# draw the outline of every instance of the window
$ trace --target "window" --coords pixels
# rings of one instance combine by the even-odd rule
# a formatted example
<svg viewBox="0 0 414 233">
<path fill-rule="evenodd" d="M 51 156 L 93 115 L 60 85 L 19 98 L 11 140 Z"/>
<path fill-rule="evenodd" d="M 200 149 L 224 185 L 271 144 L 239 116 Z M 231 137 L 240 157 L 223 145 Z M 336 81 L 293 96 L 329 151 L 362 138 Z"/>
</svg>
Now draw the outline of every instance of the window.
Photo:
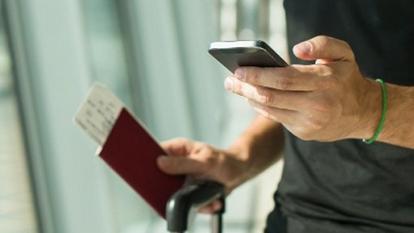
<svg viewBox="0 0 414 233">
<path fill-rule="evenodd" d="M 275 29 L 274 20 L 282 24 L 283 13 L 280 0 L 258 1 L 238 0 L 163 0 L 141 1 L 93 0 L 10 0 L 10 6 L 13 47 L 18 79 L 15 86 L 19 94 L 26 138 L 39 222 L 42 233 L 65 233 L 90 232 L 115 233 L 166 232 L 165 223 L 116 175 L 94 154 L 96 145 L 73 124 L 72 118 L 92 82 L 99 80 L 115 92 L 134 113 L 143 121 L 158 140 L 181 136 L 207 142 L 218 147 L 226 147 L 246 126 L 255 115 L 242 100 L 225 92 L 223 88 L 223 79 L 228 73 L 206 52 L 210 41 L 225 39 L 269 37 L 270 42 L 279 52 L 284 43 L 282 29 Z M 225 216 L 225 232 L 233 233 L 262 232 L 264 221 L 272 202 L 271 198 L 281 165 L 237 190 L 228 198 L 228 210 Z M 208 232 L 209 218 L 198 216 L 191 232 Z M 0 92 L 10 96 L 10 79 L 0 77 Z M 24 174 L 26 187 L 28 200 L 29 211 L 24 213 L 35 213 L 31 204 L 29 182 Z M 246 17 L 251 14 L 265 18 L 256 21 L 256 17 Z M 33 224 L 35 230 L 34 214 L 30 214 Z M 263 22 L 270 23 L 262 29 Z M 9 119 L 16 119 L 15 115 L 10 115 Z M 0 173 L 0 179 L 7 177 Z M 1 114 L 0 123 L 5 119 Z M 269 8 L 276 9 L 268 13 Z"/>
<path fill-rule="evenodd" d="M 27 166 L 26 156 L 22 133 L 22 129 L 18 109 L 16 95 L 13 82 L 12 63 L 6 38 L 4 11 L 0 8 L 0 232 L 18 232 L 37 233 L 37 225 L 30 181 Z"/>
<path fill-rule="evenodd" d="M 94 79 L 108 83 L 113 87 L 159 139 L 165 139 L 178 136 L 184 136 L 208 142 L 220 147 L 227 146 L 243 129 L 254 116 L 253 112 L 239 99 L 225 93 L 222 86 L 223 78 L 227 73 L 207 53 L 208 44 L 216 40 L 268 38 L 271 30 L 273 42 L 278 42 L 278 48 L 283 48 L 283 29 L 278 28 L 283 25 L 280 1 L 236 1 L 231 0 L 199 1 L 182 0 L 174 1 L 159 0 L 150 2 L 137 1 L 92 0 L 83 3 L 87 39 Z M 281 170 L 280 165 L 257 180 L 244 186 L 229 197 L 229 210 L 225 218 L 226 232 L 261 232 L 270 206 L 271 198 Z M 160 231 L 164 230 L 164 223 L 151 213 L 143 202 L 115 176 L 110 184 L 111 190 L 116 190 L 111 197 L 114 203 L 114 211 L 121 232 Z M 193 232 L 208 232 L 208 218 L 199 216 Z M 262 191 L 262 202 L 254 195 L 256 190 Z M 269 22 L 270 17 L 277 18 L 278 25 Z M 271 13 L 270 8 L 274 6 L 276 13 Z M 273 34 L 275 26 L 278 31 Z M 109 178 L 114 175 L 110 171 Z"/>
</svg>

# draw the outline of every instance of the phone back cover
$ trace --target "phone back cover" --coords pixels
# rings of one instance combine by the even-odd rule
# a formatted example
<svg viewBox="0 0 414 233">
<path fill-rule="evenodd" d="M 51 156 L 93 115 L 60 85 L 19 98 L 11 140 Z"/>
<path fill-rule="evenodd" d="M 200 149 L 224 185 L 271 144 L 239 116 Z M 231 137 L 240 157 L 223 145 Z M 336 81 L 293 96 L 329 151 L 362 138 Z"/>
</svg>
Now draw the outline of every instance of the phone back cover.
<svg viewBox="0 0 414 233">
<path fill-rule="evenodd" d="M 165 218 L 165 211 L 167 200 L 184 184 L 184 176 L 174 176 L 168 175 L 160 171 L 156 163 L 156 157 L 166 154 L 160 146 L 134 118 L 127 110 L 123 109 L 118 118 L 100 153 L 101 158 L 114 170 L 137 192 L 154 208 L 159 215 Z"/>
</svg>

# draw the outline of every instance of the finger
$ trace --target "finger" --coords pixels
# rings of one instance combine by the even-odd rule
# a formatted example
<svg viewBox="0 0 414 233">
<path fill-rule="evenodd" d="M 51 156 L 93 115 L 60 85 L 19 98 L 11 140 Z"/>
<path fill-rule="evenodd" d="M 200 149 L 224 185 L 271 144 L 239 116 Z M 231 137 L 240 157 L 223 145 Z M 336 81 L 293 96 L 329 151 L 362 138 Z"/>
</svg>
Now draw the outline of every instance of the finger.
<svg viewBox="0 0 414 233">
<path fill-rule="evenodd" d="M 244 67 L 238 68 L 235 72 L 234 77 L 244 82 L 256 85 L 280 90 L 301 91 L 311 91 L 319 89 L 321 86 L 321 80 L 317 77 L 325 75 L 328 71 L 328 67 L 320 65 L 293 65 L 286 67 L 270 68 L 248 67 Z"/>
<path fill-rule="evenodd" d="M 189 158 L 181 156 L 176 157 L 172 156 L 159 156 L 157 159 L 157 164 L 160 169 L 164 172 L 168 174 L 174 175 L 185 174 L 198 174 L 204 172 L 206 167 L 202 162 Z"/>
<path fill-rule="evenodd" d="M 185 138 L 176 138 L 174 139 L 168 140 L 161 143 L 161 147 L 166 151 L 168 155 L 179 156 L 184 156 L 189 154 L 195 142 Z"/>
<path fill-rule="evenodd" d="M 210 214 L 216 213 L 218 211 L 222 208 L 222 205 L 220 201 L 216 200 L 206 205 L 201 207 L 198 211 L 201 213 Z"/>
<path fill-rule="evenodd" d="M 252 85 L 248 83 L 242 82 L 235 78 L 227 77 L 225 83 L 226 89 L 255 102 L 268 106 L 276 108 L 292 110 L 296 110 L 300 109 L 304 106 L 306 99 L 306 92 L 301 93 L 303 92 L 284 91 L 257 86 Z"/>
<path fill-rule="evenodd" d="M 275 108 L 269 107 L 253 101 L 249 101 L 249 103 L 254 109 L 257 112 L 261 115 L 267 118 L 275 121 L 280 123 L 290 125 L 294 120 L 296 118 L 297 112 L 293 111 Z"/>
<path fill-rule="evenodd" d="M 311 39 L 300 43 L 293 47 L 293 51 L 296 56 L 301 59 L 306 60 L 313 60 L 322 59 L 332 61 L 354 61 L 354 55 L 350 46 L 344 41 L 330 37 L 324 36 L 317 36 Z"/>
</svg>

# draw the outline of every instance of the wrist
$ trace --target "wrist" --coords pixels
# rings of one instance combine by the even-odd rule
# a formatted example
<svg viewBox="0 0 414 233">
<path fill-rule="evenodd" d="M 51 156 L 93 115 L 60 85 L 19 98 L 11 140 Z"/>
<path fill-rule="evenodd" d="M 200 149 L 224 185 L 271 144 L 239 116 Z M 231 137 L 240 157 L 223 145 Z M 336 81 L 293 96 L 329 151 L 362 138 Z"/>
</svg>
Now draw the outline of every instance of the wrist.
<svg viewBox="0 0 414 233">
<path fill-rule="evenodd" d="M 270 157 L 259 148 L 263 148 L 263 143 L 261 143 L 261 138 L 256 135 L 245 134 L 239 138 L 226 150 L 232 158 L 236 158 L 239 162 L 239 166 L 238 166 L 240 170 L 239 181 L 240 184 L 248 180 L 256 175 L 262 166 L 261 164 L 266 162 L 269 158 L 265 157 Z"/>
<path fill-rule="evenodd" d="M 413 119 L 413 114 L 408 110 L 411 110 L 414 103 L 413 99 L 414 93 L 414 89 L 409 87 L 387 84 L 388 94 L 388 110 L 387 115 L 385 121 L 383 132 L 379 136 L 378 140 L 394 144 L 401 144 L 400 142 L 404 141 L 408 142 L 413 140 L 405 137 L 409 135 L 412 130 L 411 124 L 413 123 L 409 120 Z"/>
<path fill-rule="evenodd" d="M 229 153 L 234 157 L 239 160 L 241 161 L 248 162 L 249 160 L 250 148 L 251 146 L 250 145 L 251 143 L 247 140 L 239 138 L 229 146 L 226 150 Z"/>
<path fill-rule="evenodd" d="M 230 191 L 237 187 L 243 183 L 250 178 L 249 171 L 251 166 L 250 165 L 247 154 L 248 153 L 246 148 L 243 144 L 234 143 L 228 148 L 221 151 L 219 157 L 221 161 L 223 174 L 226 180 L 228 181 L 227 186 Z"/>
<path fill-rule="evenodd" d="M 381 85 L 374 80 L 366 78 L 362 89 L 360 105 L 359 117 L 356 118 L 357 122 L 352 138 L 365 139 L 371 138 L 374 134 L 377 128 L 381 118 L 382 110 L 382 104 Z"/>
<path fill-rule="evenodd" d="M 236 139 L 224 152 L 225 156 L 227 160 L 233 160 L 233 162 L 224 162 L 227 164 L 233 164 L 227 169 L 238 173 L 237 184 L 240 184 L 256 175 L 272 164 L 280 158 L 280 153 L 283 147 L 284 136 L 281 124 L 260 116 L 258 116 L 239 138 Z"/>
</svg>

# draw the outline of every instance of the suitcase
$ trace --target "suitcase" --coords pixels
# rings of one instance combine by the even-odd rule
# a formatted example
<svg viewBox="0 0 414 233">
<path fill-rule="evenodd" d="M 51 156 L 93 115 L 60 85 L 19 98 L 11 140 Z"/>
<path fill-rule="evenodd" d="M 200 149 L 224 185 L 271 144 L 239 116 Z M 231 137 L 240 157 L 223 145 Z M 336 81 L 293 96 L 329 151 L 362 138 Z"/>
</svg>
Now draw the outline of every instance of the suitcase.
<svg viewBox="0 0 414 233">
<path fill-rule="evenodd" d="M 213 200 L 218 199 L 222 202 L 222 208 L 213 215 L 211 225 L 212 229 L 212 233 L 222 233 L 223 223 L 223 215 L 225 211 L 225 193 L 223 184 L 213 181 L 196 181 L 186 185 L 171 196 L 167 203 L 166 210 L 167 230 L 172 233 L 185 233 L 188 229 L 188 219 L 191 218 L 197 208 L 206 204 Z"/>
</svg>

